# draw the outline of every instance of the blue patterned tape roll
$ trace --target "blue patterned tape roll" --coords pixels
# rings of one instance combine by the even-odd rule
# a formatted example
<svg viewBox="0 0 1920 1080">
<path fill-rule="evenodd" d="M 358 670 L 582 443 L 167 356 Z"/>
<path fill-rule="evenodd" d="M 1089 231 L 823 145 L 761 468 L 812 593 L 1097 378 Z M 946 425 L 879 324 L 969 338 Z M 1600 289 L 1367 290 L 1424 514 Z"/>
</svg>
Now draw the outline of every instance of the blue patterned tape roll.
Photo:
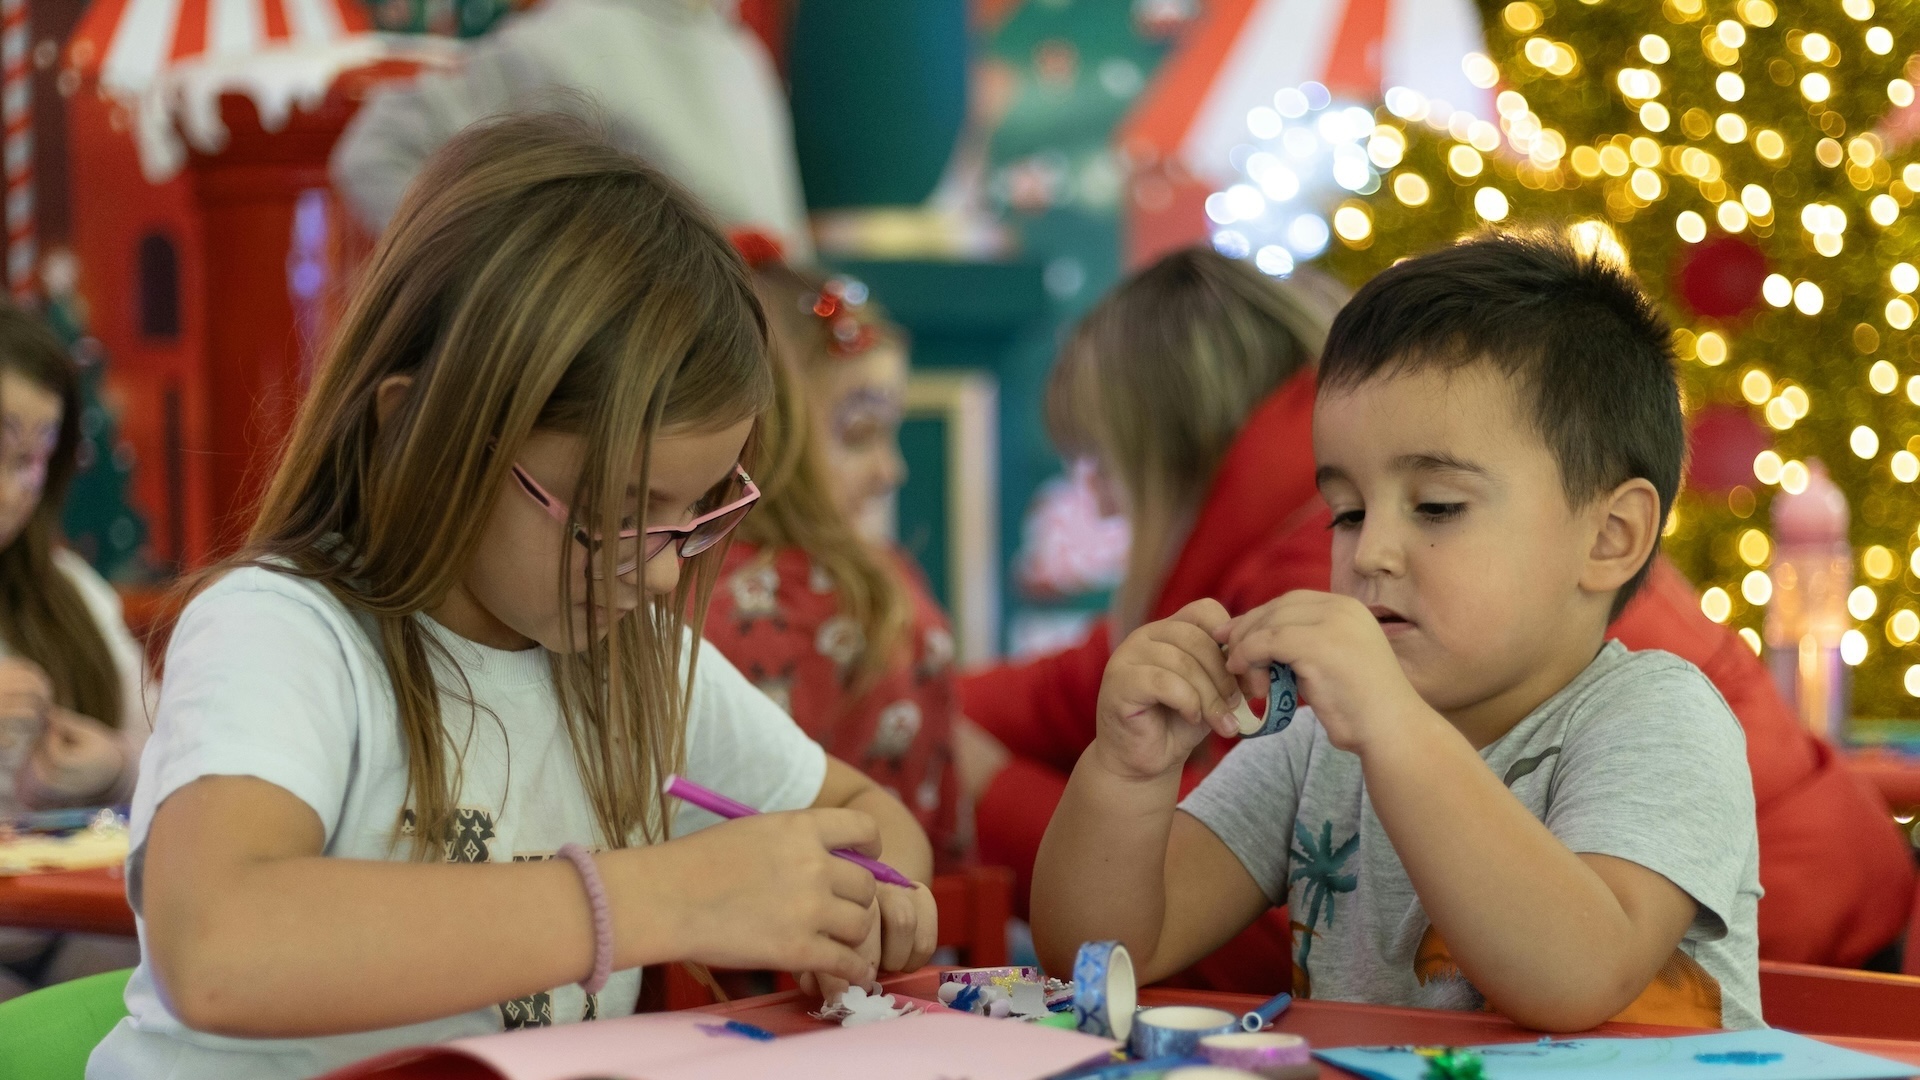
<svg viewBox="0 0 1920 1080">
<path fill-rule="evenodd" d="M 1274 734 L 1286 729 L 1293 720 L 1298 704 L 1297 684 L 1292 669 L 1287 665 L 1273 662 L 1270 666 L 1270 679 L 1268 700 L 1264 721 L 1259 729 L 1253 733 L 1254 737 Z"/>
<path fill-rule="evenodd" d="M 1129 1046 L 1133 1056 L 1144 1059 L 1198 1055 L 1201 1041 L 1208 1036 L 1241 1031 L 1239 1016 L 1222 1010 L 1198 1006 L 1166 1006 L 1143 1010 L 1135 1015 Z"/>
<path fill-rule="evenodd" d="M 1125 1042 L 1132 1028 L 1132 1021 L 1137 998 L 1137 987 L 1130 955 L 1119 941 L 1098 941 L 1083 944 L 1076 955 L 1073 973 L 1075 986 L 1073 1004 L 1076 1027 L 1082 1032 Z"/>
</svg>

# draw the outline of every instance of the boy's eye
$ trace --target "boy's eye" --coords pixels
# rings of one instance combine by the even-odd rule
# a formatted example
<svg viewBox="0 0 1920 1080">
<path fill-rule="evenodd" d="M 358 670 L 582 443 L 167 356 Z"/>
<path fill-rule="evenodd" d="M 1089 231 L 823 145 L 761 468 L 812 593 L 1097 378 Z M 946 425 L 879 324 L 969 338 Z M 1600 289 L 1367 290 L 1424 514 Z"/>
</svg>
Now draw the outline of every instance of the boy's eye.
<svg viewBox="0 0 1920 1080">
<path fill-rule="evenodd" d="M 1335 530 L 1352 528 L 1356 528 L 1363 522 L 1365 515 L 1364 510 L 1352 510 L 1336 512 L 1332 517 L 1330 527 Z"/>
<path fill-rule="evenodd" d="M 1458 516 L 1465 508 L 1465 503 L 1461 502 L 1446 503 L 1434 502 L 1423 502 L 1416 505 L 1416 512 L 1422 517 L 1432 521 L 1446 521 Z"/>
</svg>

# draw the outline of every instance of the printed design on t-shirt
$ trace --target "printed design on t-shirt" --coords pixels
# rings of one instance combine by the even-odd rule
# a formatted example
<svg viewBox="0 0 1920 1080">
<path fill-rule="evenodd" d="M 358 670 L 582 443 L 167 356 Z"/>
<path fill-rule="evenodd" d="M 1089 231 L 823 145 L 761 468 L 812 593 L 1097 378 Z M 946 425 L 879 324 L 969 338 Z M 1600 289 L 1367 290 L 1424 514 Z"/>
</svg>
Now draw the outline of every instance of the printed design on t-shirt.
<svg viewBox="0 0 1920 1080">
<path fill-rule="evenodd" d="M 503 1029 L 510 1031 L 551 1026 L 553 1022 L 551 993 L 544 991 L 529 996 L 502 1003 L 498 1007 L 502 1015 Z"/>
<path fill-rule="evenodd" d="M 818 595 L 825 595 L 831 593 L 835 590 L 835 582 L 831 575 L 823 566 L 809 562 L 808 586 L 811 592 Z"/>
<path fill-rule="evenodd" d="M 477 808 L 457 807 L 450 828 L 440 839 L 443 861 L 460 864 L 486 863 L 491 861 L 489 842 L 495 837 L 494 819 L 489 811 Z M 402 836 L 410 836 L 415 832 L 417 817 L 412 807 L 402 811 L 400 832 Z"/>
<path fill-rule="evenodd" d="M 1515 761 L 1508 769 L 1503 779 L 1504 784 L 1510 788 L 1520 779 L 1538 770 L 1551 758 L 1561 754 L 1562 746 L 1555 745 L 1538 754 Z"/>
<path fill-rule="evenodd" d="M 524 997 L 499 1004 L 504 1030 L 510 1030 L 552 1025 L 552 996 L 550 991 L 542 991 Z M 514 852 L 510 857 L 512 863 L 527 863 L 551 860 L 557 856 L 557 851 Z M 585 1004 L 580 1018 L 582 1022 L 596 1020 L 598 1016 L 598 994 L 585 994 Z"/>
<path fill-rule="evenodd" d="M 950 631 L 941 626 L 935 625 L 927 628 L 923 636 L 923 651 L 916 669 L 921 679 L 930 678 L 946 670 L 952 663 L 956 654 L 956 644 Z"/>
<path fill-rule="evenodd" d="M 757 561 L 743 567 L 728 577 L 726 584 L 736 609 L 736 615 L 743 627 L 757 619 L 777 617 L 780 613 L 777 597 L 780 580 L 778 572 L 771 564 Z"/>
<path fill-rule="evenodd" d="M 1303 999 L 1311 996 L 1310 957 L 1312 944 L 1323 916 L 1328 928 L 1333 926 L 1338 894 L 1353 892 L 1357 885 L 1357 873 L 1343 872 L 1347 861 L 1359 847 L 1358 830 L 1337 846 L 1333 842 L 1333 822 L 1324 821 L 1318 839 L 1304 823 L 1295 821 L 1295 844 L 1290 853 L 1293 865 L 1289 878 L 1290 911 L 1307 915 L 1304 922 L 1296 918 L 1290 924 L 1298 939 L 1294 959 L 1294 993 Z"/>
<path fill-rule="evenodd" d="M 1722 1023 L 1722 991 L 1718 981 L 1690 956 L 1677 948 L 1639 996 L 1620 1012 L 1609 1019 L 1613 1022 L 1718 1029 Z M 1423 986 L 1434 980 L 1466 980 L 1443 937 L 1430 924 L 1423 934 L 1413 963 L 1416 980 Z M 1493 1008 L 1482 998 L 1482 1009 Z"/>
<path fill-rule="evenodd" d="M 1435 980 L 1467 982 L 1463 972 L 1451 954 L 1449 945 L 1430 923 L 1423 933 L 1414 956 L 1413 967 L 1416 980 L 1422 987 Z"/>
<path fill-rule="evenodd" d="M 869 763 L 878 760 L 897 762 L 905 756 L 919 732 L 923 721 L 922 709 L 912 699 L 902 699 L 887 705 L 877 715 L 874 735 L 866 754 Z"/>
<path fill-rule="evenodd" d="M 1676 949 L 1645 989 L 1627 1008 L 1612 1018 L 1614 1022 L 1651 1024 L 1703 1028 L 1719 1028 L 1722 1024 L 1722 989 L 1717 980 L 1689 955 Z"/>
<path fill-rule="evenodd" d="M 864 631 L 856 620 L 844 615 L 837 615 L 823 622 L 816 636 L 815 646 L 819 653 L 834 661 L 844 674 L 845 669 L 865 650 Z"/>
</svg>

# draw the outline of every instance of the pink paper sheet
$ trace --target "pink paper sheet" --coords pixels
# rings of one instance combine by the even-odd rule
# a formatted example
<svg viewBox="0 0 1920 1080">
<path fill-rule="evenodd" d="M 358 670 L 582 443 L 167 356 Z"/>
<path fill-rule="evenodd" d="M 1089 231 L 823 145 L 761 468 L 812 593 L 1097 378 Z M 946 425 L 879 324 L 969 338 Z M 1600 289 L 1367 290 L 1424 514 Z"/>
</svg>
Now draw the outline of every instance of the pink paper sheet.
<svg viewBox="0 0 1920 1080">
<path fill-rule="evenodd" d="M 458 1066 L 473 1062 L 503 1080 L 580 1080 L 603 1077 L 625 1080 L 756 1080 L 776 1076 L 786 1080 L 1037 1080 L 1098 1057 L 1116 1046 L 1112 1041 L 1072 1032 L 939 1009 L 894 1020 L 850 1028 L 832 1028 L 765 1042 L 713 1032 L 726 1018 L 696 1013 L 653 1014 L 460 1040 L 439 1047 L 401 1051 L 330 1074 L 328 1080 L 377 1080 L 391 1069 L 437 1058 L 449 1065 L 443 1075 L 470 1075 Z"/>
<path fill-rule="evenodd" d="M 758 1080 L 765 1077 L 804 1080 L 1037 1080 L 1096 1058 L 1116 1047 L 1112 1040 L 1010 1020 L 996 1020 L 950 1010 L 936 1010 L 886 1022 L 785 1037 L 772 1042 L 745 1044 L 723 1052 L 661 1064 L 634 1074 L 635 1080 Z"/>
</svg>

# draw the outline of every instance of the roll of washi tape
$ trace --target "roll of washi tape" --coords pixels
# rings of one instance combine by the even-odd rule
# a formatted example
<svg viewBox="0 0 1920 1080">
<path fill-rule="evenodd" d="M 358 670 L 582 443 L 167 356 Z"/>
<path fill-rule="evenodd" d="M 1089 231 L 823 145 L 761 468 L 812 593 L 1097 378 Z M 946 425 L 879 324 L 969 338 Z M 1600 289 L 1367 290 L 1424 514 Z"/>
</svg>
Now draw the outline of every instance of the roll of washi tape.
<svg viewBox="0 0 1920 1080">
<path fill-rule="evenodd" d="M 1240 1017 L 1222 1010 L 1197 1006 L 1165 1006 L 1143 1010 L 1135 1015 L 1128 1047 L 1134 1056 L 1143 1059 L 1195 1055 L 1204 1036 L 1240 1031 Z"/>
<path fill-rule="evenodd" d="M 1126 1042 L 1133 1028 L 1134 1009 L 1137 1003 L 1137 984 L 1131 958 L 1123 944 L 1117 941 L 1100 941 L 1083 944 L 1077 953 L 1074 966 L 1074 1014 L 1078 1031 Z"/>
<path fill-rule="evenodd" d="M 940 984 L 955 983 L 965 985 L 999 985 L 1007 987 L 1014 983 L 1043 983 L 1043 976 L 1040 968 L 1033 966 L 1005 966 L 999 967 L 956 969 L 942 972 L 939 978 Z"/>
<path fill-rule="evenodd" d="M 1311 1065 L 1311 1050 L 1306 1040 L 1296 1035 L 1277 1032 L 1254 1032 L 1240 1032 L 1208 1036 L 1200 1039 L 1199 1052 L 1210 1064 L 1243 1070 L 1265 1076 L 1282 1076 L 1288 1070 Z"/>
<path fill-rule="evenodd" d="M 1202 1065 L 1177 1068 L 1164 1073 L 1164 1080 L 1263 1080 L 1259 1075 L 1238 1069 L 1211 1065 Z"/>
<path fill-rule="evenodd" d="M 1247 720 L 1254 719 L 1248 709 L 1241 712 L 1241 733 L 1243 737 L 1256 737 L 1274 734 L 1284 730 L 1290 725 L 1297 711 L 1298 703 L 1297 683 L 1292 669 L 1286 664 L 1274 663 L 1269 666 L 1269 691 L 1265 716 L 1259 719 L 1258 726 L 1249 730 Z"/>
</svg>

